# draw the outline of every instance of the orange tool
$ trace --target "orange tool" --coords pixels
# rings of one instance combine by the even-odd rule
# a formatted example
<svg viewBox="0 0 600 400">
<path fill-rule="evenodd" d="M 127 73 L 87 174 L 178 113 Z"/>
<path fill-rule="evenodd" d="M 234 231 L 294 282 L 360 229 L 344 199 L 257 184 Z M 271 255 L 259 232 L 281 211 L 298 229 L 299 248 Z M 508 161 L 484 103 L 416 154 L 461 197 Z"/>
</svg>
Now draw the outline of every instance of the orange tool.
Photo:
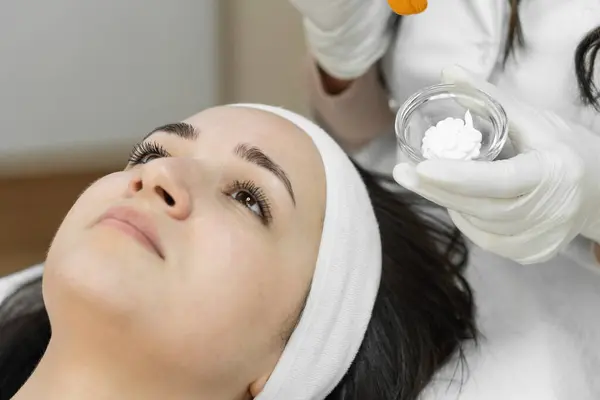
<svg viewBox="0 0 600 400">
<path fill-rule="evenodd" d="M 400 15 L 408 15 L 421 13 L 426 10 L 428 4 L 426 0 L 388 0 L 388 3 L 394 12 Z"/>
</svg>

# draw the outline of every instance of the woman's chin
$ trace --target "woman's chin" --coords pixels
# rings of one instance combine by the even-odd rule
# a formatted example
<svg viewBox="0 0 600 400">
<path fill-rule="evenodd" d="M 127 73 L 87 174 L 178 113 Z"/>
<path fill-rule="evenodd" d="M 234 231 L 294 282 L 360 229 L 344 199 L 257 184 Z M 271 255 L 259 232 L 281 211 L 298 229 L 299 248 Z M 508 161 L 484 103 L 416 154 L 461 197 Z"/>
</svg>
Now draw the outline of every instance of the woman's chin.
<svg viewBox="0 0 600 400">
<path fill-rule="evenodd" d="M 49 249 L 47 263 L 49 262 L 57 268 L 70 270 L 74 269 L 74 273 L 86 273 L 93 272 L 95 278 L 114 273 L 118 275 L 125 275 L 130 271 L 134 271 L 141 268 L 149 274 L 150 267 L 165 263 L 156 253 L 134 239 L 114 230 L 103 227 L 95 227 L 80 233 L 77 237 L 63 238 L 57 238 Z"/>
<path fill-rule="evenodd" d="M 62 248 L 55 243 L 48 253 L 44 275 L 44 298 L 49 311 L 55 308 L 61 313 L 68 312 L 75 315 L 81 312 L 110 314 L 117 318 L 120 316 L 128 318 L 155 297 L 160 291 L 164 281 L 163 268 L 156 268 L 161 260 L 149 254 L 145 249 L 118 238 L 102 240 L 93 237 L 72 244 L 69 249 Z"/>
</svg>

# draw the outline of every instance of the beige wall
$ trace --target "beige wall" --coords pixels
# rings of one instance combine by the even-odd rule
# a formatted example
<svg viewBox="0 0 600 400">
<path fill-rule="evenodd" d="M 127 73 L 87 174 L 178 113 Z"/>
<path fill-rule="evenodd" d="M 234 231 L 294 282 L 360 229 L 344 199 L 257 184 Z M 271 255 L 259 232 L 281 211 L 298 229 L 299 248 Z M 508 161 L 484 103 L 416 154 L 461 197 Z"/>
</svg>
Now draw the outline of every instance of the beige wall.
<svg viewBox="0 0 600 400">
<path fill-rule="evenodd" d="M 283 106 L 304 114 L 307 110 L 305 76 L 303 65 L 306 61 L 302 31 L 299 17 L 286 0 L 221 0 L 222 37 L 221 50 L 221 96 L 224 102 L 244 101 L 261 102 Z M 46 250 L 62 218 L 80 192 L 92 181 L 110 170 L 104 170 L 83 172 L 75 170 L 43 176 L 39 175 L 0 179 L 0 268 L 0 276 L 44 260 Z M 121 168 L 121 161 L 114 168 Z"/>
<path fill-rule="evenodd" d="M 287 107 L 295 111 L 306 114 L 307 109 L 304 67 L 306 56 L 300 17 L 287 0 L 222 0 L 222 22 L 221 26 L 223 71 L 222 78 L 223 99 L 228 102 L 239 101 L 262 102 Z"/>
</svg>

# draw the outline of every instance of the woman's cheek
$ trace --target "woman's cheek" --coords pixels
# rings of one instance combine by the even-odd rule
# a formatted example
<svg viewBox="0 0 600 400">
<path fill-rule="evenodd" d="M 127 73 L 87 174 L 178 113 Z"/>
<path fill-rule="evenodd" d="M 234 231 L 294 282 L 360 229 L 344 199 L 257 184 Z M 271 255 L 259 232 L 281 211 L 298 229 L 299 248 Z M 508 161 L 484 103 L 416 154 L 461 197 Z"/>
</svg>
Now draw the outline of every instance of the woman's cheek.
<svg viewBox="0 0 600 400">
<path fill-rule="evenodd" d="M 109 208 L 114 204 L 123 199 L 126 193 L 128 181 L 126 173 L 122 172 L 118 172 L 103 177 L 94 182 L 85 189 L 74 202 L 71 208 L 66 215 L 58 228 L 59 233 L 63 230 L 75 230 L 72 234 L 79 234 L 81 230 L 89 227 Z"/>
<path fill-rule="evenodd" d="M 257 221 L 252 221 L 250 216 L 236 215 L 237 213 L 229 213 L 223 211 L 219 213 L 213 213 L 194 222 L 196 229 L 194 234 L 196 251 L 196 257 L 211 259 L 226 271 L 231 270 L 241 274 L 246 269 L 257 270 L 266 263 L 272 256 L 276 242 L 262 230 L 267 229 Z"/>
<path fill-rule="evenodd" d="M 192 309 L 203 309 L 206 298 L 210 298 L 211 309 L 204 311 L 210 314 L 214 304 L 222 304 L 223 308 L 229 310 L 226 315 L 222 315 L 218 318 L 232 319 L 247 318 L 243 316 L 253 315 L 277 298 L 281 283 L 286 280 L 280 275 L 285 271 L 281 267 L 282 261 L 278 255 L 276 241 L 269 240 L 268 236 L 256 232 L 257 229 L 264 229 L 258 222 L 255 227 L 225 217 L 204 219 L 194 232 L 195 245 L 188 243 L 191 253 L 189 259 L 185 261 L 188 279 L 182 283 L 189 290 L 191 299 L 197 299 L 200 303 L 193 300 Z"/>
</svg>

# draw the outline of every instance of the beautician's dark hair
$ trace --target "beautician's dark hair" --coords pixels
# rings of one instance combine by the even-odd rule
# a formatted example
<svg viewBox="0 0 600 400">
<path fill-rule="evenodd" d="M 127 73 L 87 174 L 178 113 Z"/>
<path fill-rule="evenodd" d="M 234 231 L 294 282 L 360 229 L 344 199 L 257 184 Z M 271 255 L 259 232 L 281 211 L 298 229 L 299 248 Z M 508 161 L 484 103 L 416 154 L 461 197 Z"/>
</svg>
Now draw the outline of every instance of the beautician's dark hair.
<svg viewBox="0 0 600 400">
<path fill-rule="evenodd" d="M 580 97 L 583 104 L 589 105 L 593 106 L 596 110 L 600 111 L 600 77 L 594 76 L 596 62 L 600 51 L 600 26 L 587 33 L 577 47 L 574 56 L 575 73 L 579 89 Z M 520 21 L 518 8 L 523 0 L 509 0 L 511 7 L 508 35 L 504 52 L 504 63 L 517 47 L 522 47 L 526 45 L 526 39 L 524 36 Z"/>
<path fill-rule="evenodd" d="M 476 338 L 475 313 L 472 291 L 462 274 L 467 258 L 467 249 L 459 233 L 452 227 L 418 210 L 421 206 L 416 198 L 394 193 L 384 188 L 377 178 L 363 170 L 359 169 L 369 191 L 381 232 L 383 257 L 382 279 L 371 320 L 361 347 L 351 367 L 340 383 L 325 400 L 414 400 L 441 367 L 456 357 L 460 363 L 464 345 Z M 50 324 L 42 299 L 41 278 L 23 286 L 0 306 L 0 400 L 9 400 L 26 381 L 43 355 L 51 336 Z"/>
<path fill-rule="evenodd" d="M 574 62 L 575 76 L 578 85 L 580 102 L 585 105 L 590 105 L 600 112 L 600 77 L 594 75 L 596 68 L 596 64 L 600 50 L 600 25 L 587 33 L 578 45 L 574 55 Z M 508 0 L 510 7 L 510 15 L 502 62 L 504 66 L 508 60 L 515 52 L 519 48 L 525 48 L 527 43 L 526 38 L 523 31 L 519 13 L 519 7 L 523 0 Z M 389 23 L 397 30 L 401 17 L 397 15 L 393 15 Z M 382 82 L 385 87 L 385 79 L 381 77 Z"/>
</svg>

